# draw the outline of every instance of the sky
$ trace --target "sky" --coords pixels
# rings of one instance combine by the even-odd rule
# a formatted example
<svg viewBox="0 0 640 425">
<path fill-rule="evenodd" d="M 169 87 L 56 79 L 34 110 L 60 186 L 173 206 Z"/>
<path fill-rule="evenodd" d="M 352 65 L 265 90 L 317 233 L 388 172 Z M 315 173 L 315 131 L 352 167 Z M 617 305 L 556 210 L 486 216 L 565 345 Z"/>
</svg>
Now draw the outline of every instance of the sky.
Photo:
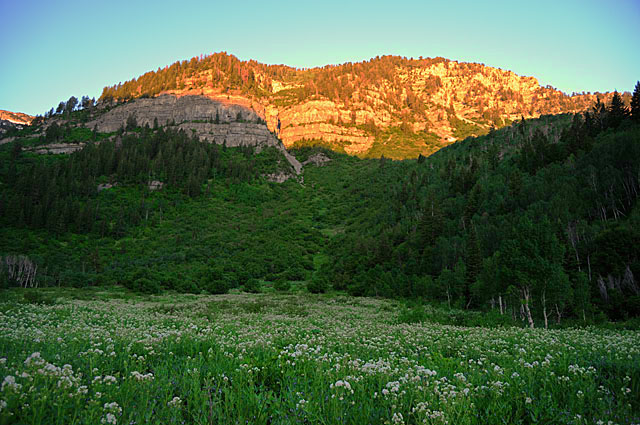
<svg viewBox="0 0 640 425">
<path fill-rule="evenodd" d="M 253 59 L 267 64 L 284 64 L 301 68 L 366 60 L 379 55 L 390 54 L 416 58 L 441 56 L 453 60 L 482 63 L 537 78 L 542 85 L 550 85 L 565 92 L 632 91 L 640 75 L 640 0 L 541 0 L 533 1 L 423 0 L 351 1 L 347 0 L 301 1 L 211 0 L 207 1 L 69 0 L 56 1 L 0 0 L 0 109 L 40 115 L 72 95 L 98 97 L 104 86 L 126 81 L 151 70 L 202 54 L 226 51 L 243 60 Z"/>
</svg>

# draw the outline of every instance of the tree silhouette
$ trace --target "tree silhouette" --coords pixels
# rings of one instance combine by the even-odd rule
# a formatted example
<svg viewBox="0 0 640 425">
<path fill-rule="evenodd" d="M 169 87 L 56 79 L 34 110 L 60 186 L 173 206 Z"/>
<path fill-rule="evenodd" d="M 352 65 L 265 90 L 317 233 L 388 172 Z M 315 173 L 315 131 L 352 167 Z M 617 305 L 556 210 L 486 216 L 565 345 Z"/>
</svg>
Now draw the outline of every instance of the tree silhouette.
<svg viewBox="0 0 640 425">
<path fill-rule="evenodd" d="M 622 121 L 627 117 L 628 111 L 623 102 L 621 97 L 617 91 L 614 91 L 613 97 L 609 109 L 609 123 L 611 127 L 618 127 Z"/>
<path fill-rule="evenodd" d="M 634 121 L 640 122 L 640 80 L 636 84 L 632 97 L 631 102 L 631 114 Z"/>
</svg>

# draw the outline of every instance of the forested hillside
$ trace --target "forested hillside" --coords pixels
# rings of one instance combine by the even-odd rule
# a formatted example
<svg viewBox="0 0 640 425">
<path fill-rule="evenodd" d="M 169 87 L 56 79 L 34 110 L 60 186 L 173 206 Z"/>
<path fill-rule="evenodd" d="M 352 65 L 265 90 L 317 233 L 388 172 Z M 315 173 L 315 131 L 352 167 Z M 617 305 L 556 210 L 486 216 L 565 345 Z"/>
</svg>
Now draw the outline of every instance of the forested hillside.
<svg viewBox="0 0 640 425">
<path fill-rule="evenodd" d="M 360 295 L 393 295 L 432 298 L 465 308 L 493 308 L 531 322 L 536 318 L 560 322 L 567 315 L 583 318 L 602 311 L 615 320 L 640 314 L 640 289 L 637 279 L 640 268 L 640 212 L 637 206 L 640 165 L 640 126 L 627 117 L 619 99 L 615 98 L 609 109 L 600 104 L 584 116 L 551 116 L 531 121 L 524 121 L 482 137 L 453 145 L 428 158 L 400 164 L 380 160 L 380 168 L 396 169 L 397 179 L 390 179 L 388 192 L 382 206 L 351 225 L 330 243 L 331 261 L 323 270 L 335 287 Z M 375 174 L 371 179 L 370 186 L 377 184 Z"/>
<path fill-rule="evenodd" d="M 256 156 L 251 149 L 204 144 L 183 132 L 147 127 L 119 131 L 117 137 L 81 129 L 54 130 L 59 141 L 83 139 L 86 147 L 69 155 L 38 155 L 24 147 L 45 142 L 51 130 L 40 135 L 31 128 L 20 141 L 0 145 L 0 254 L 4 263 L 2 285 L 24 284 L 14 272 L 16 262 L 32 271 L 38 285 L 76 285 L 121 284 L 144 293 L 172 289 L 183 292 L 224 292 L 236 286 L 255 291 L 266 285 L 285 291 L 292 285 L 316 292 L 335 290 L 361 295 L 421 299 L 467 309 L 490 310 L 511 322 L 544 325 L 572 320 L 590 324 L 605 319 L 622 320 L 640 316 L 640 213 L 637 206 L 640 169 L 640 83 L 634 94 L 631 115 L 617 94 L 607 106 L 599 102 L 586 114 L 549 116 L 521 121 L 478 138 L 469 138 L 418 160 L 360 159 L 316 147 L 302 147 L 291 152 L 305 165 L 303 180 L 274 184 L 264 178 L 283 164 L 281 151 L 266 149 Z"/>
</svg>

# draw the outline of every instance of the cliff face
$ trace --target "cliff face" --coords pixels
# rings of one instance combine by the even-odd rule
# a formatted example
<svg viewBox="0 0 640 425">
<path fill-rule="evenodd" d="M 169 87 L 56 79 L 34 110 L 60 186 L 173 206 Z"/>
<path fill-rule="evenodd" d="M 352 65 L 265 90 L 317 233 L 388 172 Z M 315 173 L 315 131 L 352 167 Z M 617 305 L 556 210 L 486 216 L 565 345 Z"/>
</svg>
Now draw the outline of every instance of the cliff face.
<svg viewBox="0 0 640 425">
<path fill-rule="evenodd" d="M 127 125 L 128 120 L 134 120 L 140 126 L 148 125 L 152 128 L 156 123 L 160 126 L 168 126 L 183 130 L 198 137 L 202 141 L 219 144 L 225 144 L 230 147 L 245 146 L 254 146 L 258 152 L 265 147 L 275 147 L 282 152 L 298 175 L 303 167 L 293 156 L 288 153 L 283 145 L 269 130 L 264 122 L 254 110 L 240 104 L 231 102 L 224 103 L 202 96 L 181 96 L 163 95 L 156 98 L 139 99 L 118 105 L 99 115 L 98 118 L 85 124 L 89 128 L 95 128 L 101 132 L 113 132 Z"/>
<path fill-rule="evenodd" d="M 338 145 L 348 153 L 365 155 L 376 142 L 384 144 L 390 132 L 409 134 L 419 133 L 437 141 L 439 147 L 471 135 L 485 134 L 492 127 L 500 127 L 523 116 L 528 118 L 542 115 L 582 111 L 593 105 L 598 97 L 606 101 L 611 95 L 584 94 L 569 96 L 548 86 L 543 88 L 535 78 L 519 76 L 512 72 L 479 64 L 453 61 L 442 58 L 428 59 L 410 59 L 388 56 L 359 63 L 300 70 L 284 66 L 263 65 L 252 61 L 244 62 L 230 55 L 215 54 L 209 57 L 195 58 L 188 62 L 178 63 L 157 72 L 150 72 L 121 86 L 105 88 L 102 98 L 134 98 L 144 95 L 153 96 L 159 93 L 170 93 L 177 96 L 200 95 L 215 100 L 228 109 L 247 111 L 247 116 L 263 119 L 270 130 L 280 138 L 287 147 L 313 139 Z M 416 148 L 411 154 L 432 152 L 435 145 Z M 178 119 L 169 113 L 166 119 Z"/>
<path fill-rule="evenodd" d="M 0 110 L 0 120 L 4 121 L 8 121 L 14 124 L 25 125 L 30 125 L 34 118 L 34 117 L 27 114 L 16 112 L 12 112 L 4 110 Z"/>
</svg>

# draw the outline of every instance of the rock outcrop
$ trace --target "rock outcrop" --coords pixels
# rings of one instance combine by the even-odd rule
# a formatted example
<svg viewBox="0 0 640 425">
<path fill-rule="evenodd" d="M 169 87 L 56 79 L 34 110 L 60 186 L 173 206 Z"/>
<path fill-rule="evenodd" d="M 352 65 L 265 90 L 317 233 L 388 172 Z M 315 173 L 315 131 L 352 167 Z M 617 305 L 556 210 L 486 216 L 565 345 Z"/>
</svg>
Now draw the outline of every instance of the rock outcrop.
<svg viewBox="0 0 640 425">
<path fill-rule="evenodd" d="M 35 117 L 30 115 L 18 112 L 13 112 L 4 110 L 0 110 L 0 121 L 8 121 L 14 124 L 25 125 L 30 125 Z"/>
<path fill-rule="evenodd" d="M 38 146 L 28 150 L 36 154 L 69 154 L 82 149 L 86 145 L 83 143 L 56 143 L 52 144 Z"/>
<path fill-rule="evenodd" d="M 255 147 L 258 153 L 265 147 L 274 147 L 281 151 L 297 174 L 301 172 L 303 165 L 287 152 L 283 143 L 271 133 L 264 121 L 254 110 L 236 102 L 224 102 L 197 95 L 174 96 L 166 94 L 155 98 L 138 99 L 117 105 L 107 111 L 96 119 L 85 124 L 88 128 L 95 128 L 100 132 L 113 132 L 127 126 L 128 122 L 143 126 L 148 125 L 152 127 L 156 125 L 174 127 L 193 135 L 206 142 L 226 145 L 230 147 L 249 146 Z"/>
</svg>

